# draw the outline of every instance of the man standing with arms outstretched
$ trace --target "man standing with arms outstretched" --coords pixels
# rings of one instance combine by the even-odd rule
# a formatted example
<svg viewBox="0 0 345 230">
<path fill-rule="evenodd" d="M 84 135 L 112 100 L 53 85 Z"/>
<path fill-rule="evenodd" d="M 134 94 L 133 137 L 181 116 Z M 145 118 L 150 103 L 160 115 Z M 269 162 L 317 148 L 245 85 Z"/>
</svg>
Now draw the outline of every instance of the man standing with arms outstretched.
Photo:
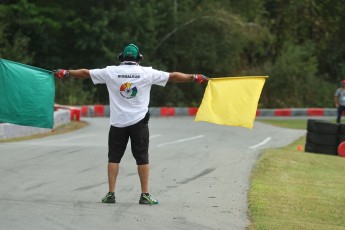
<svg viewBox="0 0 345 230">
<path fill-rule="evenodd" d="M 115 189 L 116 181 L 119 170 L 119 164 L 124 154 L 129 138 L 131 139 L 131 143 L 132 153 L 137 163 L 142 192 L 139 200 L 139 204 L 158 204 L 158 202 L 149 192 L 149 157 L 148 153 L 149 143 L 149 130 L 148 126 L 149 116 L 149 111 L 148 107 L 150 98 L 150 90 L 152 85 L 159 85 L 164 87 L 168 81 L 177 82 L 195 82 L 200 84 L 208 82 L 208 78 L 200 74 L 188 74 L 177 72 L 170 73 L 153 69 L 152 67 L 144 67 L 139 65 L 143 57 L 137 46 L 133 44 L 125 45 L 122 53 L 117 57 L 121 64 L 117 66 L 108 66 L 102 69 L 89 69 L 65 70 L 61 69 L 54 71 L 54 75 L 59 78 L 63 78 L 71 76 L 78 78 L 91 78 L 94 84 L 106 84 L 109 93 L 110 105 L 110 127 L 108 139 L 108 179 L 109 191 L 102 200 L 103 203 L 115 203 Z"/>
</svg>

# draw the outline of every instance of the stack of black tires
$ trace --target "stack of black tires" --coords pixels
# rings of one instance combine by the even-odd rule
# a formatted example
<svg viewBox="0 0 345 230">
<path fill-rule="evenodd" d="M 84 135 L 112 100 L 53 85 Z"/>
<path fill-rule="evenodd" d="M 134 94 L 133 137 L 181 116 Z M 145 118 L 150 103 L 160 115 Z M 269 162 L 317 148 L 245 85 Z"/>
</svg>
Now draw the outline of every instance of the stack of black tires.
<svg viewBox="0 0 345 230">
<path fill-rule="evenodd" d="M 307 123 L 307 135 L 305 147 L 305 152 L 318 153 L 326 154 L 331 155 L 338 155 L 338 147 L 341 142 L 345 141 L 345 125 L 338 124 L 323 120 L 319 120 L 309 119 Z"/>
</svg>

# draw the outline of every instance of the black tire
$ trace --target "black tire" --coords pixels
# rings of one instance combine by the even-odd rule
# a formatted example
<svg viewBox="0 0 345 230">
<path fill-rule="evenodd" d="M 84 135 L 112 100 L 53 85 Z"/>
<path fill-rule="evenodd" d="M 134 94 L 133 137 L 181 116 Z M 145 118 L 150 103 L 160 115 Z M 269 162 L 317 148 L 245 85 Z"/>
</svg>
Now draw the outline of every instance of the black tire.
<svg viewBox="0 0 345 230">
<path fill-rule="evenodd" d="M 307 137 L 306 142 L 308 143 L 312 143 L 310 144 L 314 143 L 314 138 L 313 140 L 314 134 L 314 132 L 312 132 L 308 131 L 307 133 Z"/>
<path fill-rule="evenodd" d="M 314 132 L 315 130 L 315 123 L 318 122 L 330 123 L 329 121 L 325 120 L 312 119 L 308 119 L 307 122 L 307 131 Z"/>
<path fill-rule="evenodd" d="M 312 143 L 308 143 L 308 141 L 305 145 L 304 151 L 307 152 L 313 153 L 314 152 L 314 148 Z"/>
<path fill-rule="evenodd" d="M 337 135 L 339 132 L 339 124 L 332 123 L 328 122 L 323 122 L 317 121 L 315 122 L 314 123 L 314 132 L 319 133 L 326 134 Z"/>
<path fill-rule="evenodd" d="M 336 145 L 330 146 L 332 145 L 324 145 L 314 144 L 314 149 L 316 153 L 321 153 L 331 155 L 338 155 L 338 146 Z"/>
<path fill-rule="evenodd" d="M 312 119 L 308 119 L 307 122 L 307 131 L 310 132 L 314 132 L 315 127 L 314 129 L 314 123 L 319 120 Z"/>
<path fill-rule="evenodd" d="M 330 155 L 338 155 L 338 146 L 336 145 L 324 145 L 309 143 L 307 142 L 305 145 L 305 152 L 316 153 L 318 153 Z"/>
<path fill-rule="evenodd" d="M 338 135 L 326 134 L 314 132 L 307 132 L 307 142 L 314 144 L 323 145 L 338 145 L 339 143 L 339 139 Z"/>
<path fill-rule="evenodd" d="M 339 134 L 341 135 L 345 135 L 345 124 L 341 124 L 337 125 L 339 126 Z"/>
<path fill-rule="evenodd" d="M 339 144 L 345 141 L 345 135 L 338 135 L 338 142 Z"/>
</svg>

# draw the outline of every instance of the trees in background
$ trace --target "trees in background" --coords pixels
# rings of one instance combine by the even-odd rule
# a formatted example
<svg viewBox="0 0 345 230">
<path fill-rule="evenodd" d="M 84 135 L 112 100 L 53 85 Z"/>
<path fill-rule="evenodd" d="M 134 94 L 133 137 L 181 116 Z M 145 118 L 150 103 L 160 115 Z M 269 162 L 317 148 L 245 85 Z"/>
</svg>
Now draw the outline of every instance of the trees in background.
<svg viewBox="0 0 345 230">
<path fill-rule="evenodd" d="M 331 107 L 334 90 L 345 73 L 345 47 L 342 43 L 345 21 L 344 11 L 345 7 L 340 1 L 332 0 L 323 1 L 311 0 L 245 0 L 241 1 L 229 0 L 172 0 L 168 1 L 150 0 L 141 1 L 105 0 L 94 1 L 88 0 L 31 0 L 0 0 L 0 57 L 48 69 L 67 68 L 99 68 L 117 63 L 117 56 L 126 43 L 137 43 L 145 57 L 142 64 L 168 71 L 177 71 L 193 73 L 200 72 L 212 77 L 251 75 L 269 75 L 260 100 L 260 107 Z M 77 104 L 108 103 L 108 94 L 105 86 L 95 86 L 88 80 L 56 80 L 56 102 L 64 104 Z M 199 106 L 205 88 L 192 84 L 171 84 L 168 88 L 153 87 L 151 95 L 151 106 Z"/>
</svg>

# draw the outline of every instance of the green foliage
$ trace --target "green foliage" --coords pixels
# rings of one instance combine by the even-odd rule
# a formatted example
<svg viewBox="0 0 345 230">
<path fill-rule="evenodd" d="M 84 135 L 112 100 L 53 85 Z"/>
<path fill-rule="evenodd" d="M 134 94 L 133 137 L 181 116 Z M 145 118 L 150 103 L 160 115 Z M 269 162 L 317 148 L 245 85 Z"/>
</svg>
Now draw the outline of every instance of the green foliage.
<svg viewBox="0 0 345 230">
<path fill-rule="evenodd" d="M 325 98 L 324 95 L 332 95 L 334 89 L 332 89 L 326 81 L 316 77 L 317 67 L 317 60 L 315 56 L 313 56 L 313 47 L 309 44 L 302 46 L 294 45 L 290 43 L 285 43 L 281 53 L 276 59 L 275 63 L 269 64 L 264 71 L 272 78 L 269 78 L 262 100 L 267 100 L 263 103 L 271 106 L 268 107 L 288 107 L 293 104 L 296 107 L 316 107 L 328 105 L 329 106 L 333 98 L 334 97 L 329 96 Z M 271 95 L 278 95 L 278 97 L 271 97 Z"/>
<path fill-rule="evenodd" d="M 95 87 L 91 88 L 87 88 L 88 84 L 87 83 L 88 80 L 70 79 L 56 79 L 55 83 L 56 85 L 56 98 L 59 98 L 58 104 L 69 105 L 87 105 L 91 102 L 89 101 L 97 102 L 97 99 L 95 97 L 96 93 L 96 89 Z"/>
<path fill-rule="evenodd" d="M 20 29 L 10 32 L 9 31 L 10 23 L 6 23 L 2 15 L 5 10 L 4 6 L 0 5 L 0 21 L 5 22 L 0 24 L 0 57 L 3 58 L 19 62 L 23 62 L 29 64 L 33 61 L 33 53 L 30 53 L 28 47 L 30 39 L 21 32 Z"/>
<path fill-rule="evenodd" d="M 4 32 L 4 28 L 0 28 L 0 57 L 5 58 L 9 60 L 20 62 L 28 64 L 32 62 L 33 58 L 33 54 L 29 53 L 28 48 L 29 38 L 25 36 L 24 37 L 20 31 L 16 32 L 10 39 Z"/>
<path fill-rule="evenodd" d="M 337 82 L 345 76 L 345 46 L 342 41 L 345 31 L 339 26 L 345 24 L 344 7 L 341 1 L 331 0 L 324 1 L 242 0 L 200 0 L 170 1 L 148 0 L 144 1 L 102 0 L 98 1 L 82 0 L 69 1 L 63 0 L 17 0 L 13 1 L 0 1 L 0 57 L 52 70 L 59 68 L 102 68 L 108 65 L 117 64 L 117 57 L 126 43 L 137 43 L 145 58 L 142 64 L 166 71 L 177 71 L 189 73 L 202 73 L 211 77 L 250 75 L 269 75 L 260 102 L 260 107 L 289 107 L 332 106 L 332 98 L 336 85 L 328 82 Z M 57 81 L 56 99 L 58 103 L 82 104 L 108 103 L 108 93 L 105 87 L 94 86 L 91 81 Z M 199 106 L 205 88 L 191 84 L 169 84 L 168 88 L 153 87 L 151 95 L 151 106 Z"/>
</svg>

